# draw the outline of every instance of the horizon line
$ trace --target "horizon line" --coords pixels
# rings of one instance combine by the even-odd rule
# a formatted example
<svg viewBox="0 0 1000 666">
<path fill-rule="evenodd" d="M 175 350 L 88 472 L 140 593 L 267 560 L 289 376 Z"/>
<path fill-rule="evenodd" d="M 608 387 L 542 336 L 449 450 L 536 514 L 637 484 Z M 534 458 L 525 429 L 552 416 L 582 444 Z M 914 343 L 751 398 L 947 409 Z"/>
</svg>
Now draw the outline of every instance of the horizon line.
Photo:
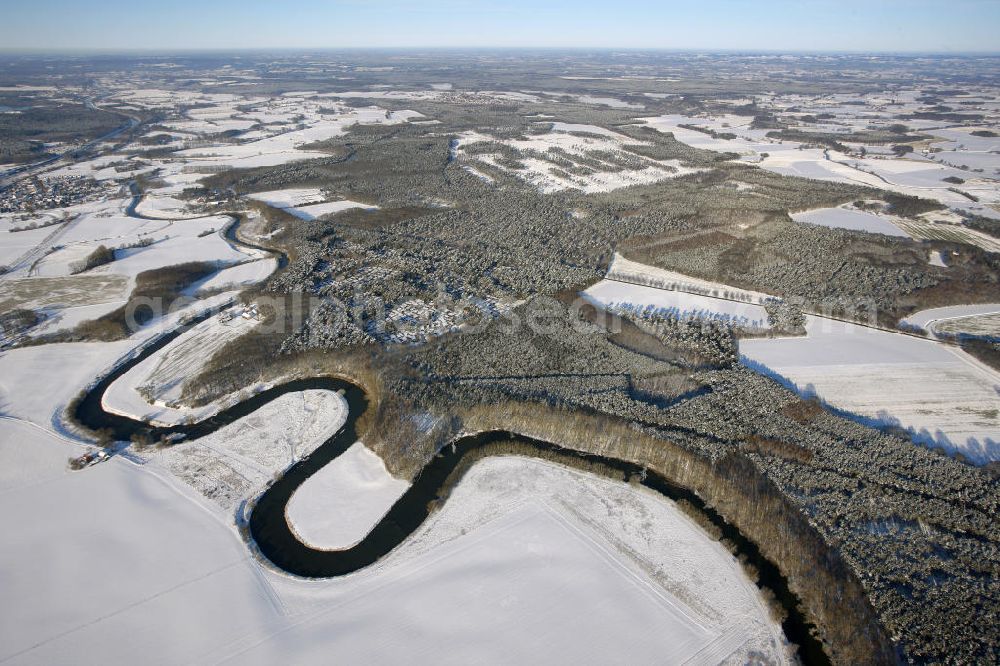
<svg viewBox="0 0 1000 666">
<path fill-rule="evenodd" d="M 486 52 L 495 51 L 612 52 L 646 52 L 721 55 L 800 55 L 943 57 L 1000 57 L 1000 50 L 925 51 L 917 50 L 831 50 L 701 47 L 623 46 L 602 46 L 462 45 L 402 45 L 398 46 L 283 46 L 261 47 L 69 47 L 0 47 L 0 55 L 94 55 L 98 56 L 127 55 L 168 56 L 173 55 L 266 53 L 279 52 L 302 53 L 331 52 L 392 52 L 415 51 L 469 51 Z"/>
</svg>

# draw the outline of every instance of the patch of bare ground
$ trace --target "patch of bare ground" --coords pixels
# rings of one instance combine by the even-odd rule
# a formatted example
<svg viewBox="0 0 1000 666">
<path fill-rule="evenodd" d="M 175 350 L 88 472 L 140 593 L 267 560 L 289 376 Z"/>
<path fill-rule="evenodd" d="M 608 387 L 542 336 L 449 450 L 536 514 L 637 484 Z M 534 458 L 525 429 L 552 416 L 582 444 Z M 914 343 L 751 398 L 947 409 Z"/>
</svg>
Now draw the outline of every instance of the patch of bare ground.
<svg viewBox="0 0 1000 666">
<path fill-rule="evenodd" d="M 109 341 L 125 339 L 154 317 L 155 313 L 149 304 L 156 303 L 158 311 L 167 312 L 181 297 L 181 292 L 194 283 L 216 271 L 215 262 L 190 262 L 141 272 L 137 275 L 134 287 L 126 304 L 100 317 L 80 323 L 73 329 L 39 337 L 32 343 L 37 344 L 78 341 Z"/>
</svg>

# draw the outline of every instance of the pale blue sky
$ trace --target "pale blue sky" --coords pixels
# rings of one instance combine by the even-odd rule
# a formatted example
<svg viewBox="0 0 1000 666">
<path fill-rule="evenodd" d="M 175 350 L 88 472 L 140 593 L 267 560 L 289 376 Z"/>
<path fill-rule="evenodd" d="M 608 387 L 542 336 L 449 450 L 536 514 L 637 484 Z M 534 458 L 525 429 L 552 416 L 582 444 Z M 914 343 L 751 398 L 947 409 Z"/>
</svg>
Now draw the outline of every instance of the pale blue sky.
<svg viewBox="0 0 1000 666">
<path fill-rule="evenodd" d="M 1000 52 L 1000 0 L 617 0 L 609 3 L 592 0 L 507 0 L 501 3 L 466 0 L 294 0 L 285 3 L 261 0 L 131 0 L 0 0 L 0 49 L 54 49 L 143 50 L 314 48 L 418 46 L 460 47 L 481 46 L 610 47 L 792 51 Z"/>
</svg>

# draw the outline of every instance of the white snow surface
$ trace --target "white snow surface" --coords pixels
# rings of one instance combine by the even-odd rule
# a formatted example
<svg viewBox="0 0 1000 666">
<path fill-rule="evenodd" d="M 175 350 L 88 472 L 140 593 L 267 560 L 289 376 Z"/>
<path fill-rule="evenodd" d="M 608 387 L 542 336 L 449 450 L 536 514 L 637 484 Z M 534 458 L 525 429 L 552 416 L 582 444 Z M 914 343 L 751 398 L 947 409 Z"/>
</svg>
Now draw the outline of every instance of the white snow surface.
<svg viewBox="0 0 1000 666">
<path fill-rule="evenodd" d="M 519 661 L 609 663 L 627 653 L 630 663 L 677 663 L 691 657 L 701 663 L 744 663 L 755 649 L 781 664 L 784 660 L 780 628 L 768 618 L 755 587 L 745 578 L 736 560 L 718 543 L 707 538 L 675 505 L 652 493 L 533 459 L 503 457 L 484 460 L 472 467 L 445 503 L 407 542 L 372 569 L 329 584 L 323 595 L 337 590 L 336 602 L 314 611 L 286 631 L 248 645 L 229 659 L 243 663 L 268 663 L 282 655 L 293 660 L 394 663 L 416 660 L 458 664 Z"/>
<path fill-rule="evenodd" d="M 310 124 L 305 128 L 282 132 L 245 143 L 239 144 L 192 148 L 174 153 L 175 157 L 184 159 L 188 165 L 204 168 L 220 167 L 243 168 L 280 165 L 295 161 L 320 157 L 322 153 L 306 150 L 302 146 L 342 135 L 348 127 L 357 124 L 397 124 L 420 115 L 413 112 L 394 112 L 387 115 L 386 111 L 377 107 L 352 108 L 340 107 L 335 115 L 318 114 L 318 105 L 305 101 L 293 100 L 296 104 L 296 109 L 307 115 Z"/>
<path fill-rule="evenodd" d="M 600 105 L 616 108 L 642 109 L 645 105 L 631 103 L 615 98 L 609 97 L 585 95 L 578 95 L 577 98 L 581 103 Z"/>
<path fill-rule="evenodd" d="M 235 249 L 220 233 L 203 234 L 207 231 L 220 230 L 230 223 L 230 218 L 221 215 L 161 222 L 114 216 L 106 217 L 96 214 L 82 216 L 64 226 L 58 240 L 59 248 L 40 259 L 32 269 L 32 275 L 47 277 L 70 275 L 74 263 L 83 259 L 101 245 L 115 250 L 115 261 L 86 273 L 89 274 L 113 273 L 133 277 L 140 272 L 193 261 L 215 262 L 220 265 L 238 263 L 250 258 L 255 260 L 265 254 L 254 250 Z M 142 247 L 127 247 L 143 239 L 152 240 L 152 244 Z"/>
<path fill-rule="evenodd" d="M 0 542 L 0 583 L 6 601 L 0 615 L 0 659 L 11 664 L 79 662 L 83 654 L 88 661 L 108 663 L 189 663 L 201 660 L 208 651 L 282 621 L 279 604 L 235 532 L 193 500 L 194 492 L 179 490 L 179 482 L 148 473 L 119 457 L 78 474 L 67 471 L 66 457 L 80 454 L 82 449 L 25 423 L 0 420 L 0 457 L 4 462 L 0 486 L 4 496 L 3 508 L 18 536 Z"/>
<path fill-rule="evenodd" d="M 606 308 L 613 306 L 630 306 L 640 309 L 650 308 L 677 316 L 689 318 L 709 319 L 728 322 L 760 330 L 769 328 L 767 313 L 762 306 L 756 304 L 730 300 L 680 291 L 610 280 L 601 280 L 584 291 L 582 295 L 596 305 Z"/>
<path fill-rule="evenodd" d="M 729 294 L 733 298 L 750 302 L 760 302 L 774 297 L 767 294 L 690 276 L 680 273 L 630 260 L 615 251 L 606 275 L 608 279 L 647 285 L 705 295 L 714 292 Z"/>
<path fill-rule="evenodd" d="M 965 305 L 956 305 L 923 310 L 912 314 L 902 320 L 901 324 L 920 328 L 932 333 L 935 324 L 942 321 L 980 315 L 1000 313 L 1000 303 L 989 303 L 985 304 Z"/>
<path fill-rule="evenodd" d="M 263 202 L 275 208 L 288 208 L 322 202 L 326 198 L 321 188 L 291 188 L 287 189 L 266 191 L 247 195 L 249 198 Z"/>
<path fill-rule="evenodd" d="M 697 117 L 669 114 L 640 120 L 662 132 L 670 132 L 678 140 L 696 148 L 735 153 L 741 160 L 756 164 L 765 169 L 780 174 L 838 182 L 860 184 L 908 195 L 936 199 L 949 206 L 992 217 L 997 215 L 987 204 L 1000 202 L 1000 182 L 994 178 L 972 178 L 968 172 L 948 165 L 954 163 L 993 167 L 1000 165 L 997 155 L 986 153 L 932 154 L 927 157 L 915 153 L 901 159 L 895 156 L 870 154 L 865 157 L 853 157 L 837 151 L 806 147 L 801 143 L 766 137 L 767 131 L 749 129 L 750 118 L 729 115 Z M 959 188 L 980 199 L 975 203 L 959 192 L 950 190 L 951 185 L 942 179 L 955 176 L 968 181 Z M 735 134 L 735 139 L 724 139 L 680 125 L 689 125 L 720 133 Z M 838 116 L 849 117 L 854 113 L 844 108 L 837 107 L 831 110 Z M 955 129 L 957 137 L 963 140 L 977 138 Z M 837 125 L 827 129 L 840 132 L 845 127 Z"/>
<path fill-rule="evenodd" d="M 197 375 L 202 366 L 222 347 L 253 329 L 259 322 L 238 316 L 224 323 L 219 316 L 213 316 L 177 337 L 163 348 L 131 369 L 113 383 L 104 395 L 102 404 L 107 411 L 163 425 L 174 425 L 190 419 L 200 420 L 220 410 L 226 404 L 217 402 L 194 408 L 179 403 L 184 380 Z M 156 399 L 152 404 L 138 390 L 145 386 Z"/>
<path fill-rule="evenodd" d="M 0 233 L 0 265 L 11 267 L 16 264 L 18 259 L 35 247 L 54 231 L 54 226 L 16 232 L 11 232 L 5 229 Z M 21 226 L 19 223 L 11 226 Z"/>
<path fill-rule="evenodd" d="M 374 209 L 378 207 L 348 200 L 325 201 L 326 195 L 318 188 L 283 189 L 247 195 L 251 198 L 261 201 L 275 208 L 281 209 L 303 220 L 311 220 L 353 208 Z"/>
<path fill-rule="evenodd" d="M 649 492 L 534 460 L 501 457 L 475 464 L 448 500 L 409 540 L 376 565 L 346 577 L 317 581 L 294 579 L 265 568 L 249 555 L 225 512 L 155 464 L 137 466 L 119 457 L 77 474 L 66 471 L 64 458 L 80 449 L 27 423 L 4 419 L 0 421 L 0 481 L 6 511 L 19 535 L 0 544 L 0 580 L 7 600 L 0 625 L 0 659 L 14 663 L 69 663 L 86 653 L 89 660 L 114 663 L 296 663 L 433 661 L 446 664 L 532 659 L 608 662 L 627 654 L 631 663 L 660 663 L 691 658 L 700 663 L 745 663 L 754 651 L 785 664 L 780 627 L 769 618 L 756 589 L 733 557 L 669 502 Z"/>
<path fill-rule="evenodd" d="M 557 121 L 552 123 L 551 131 L 571 133 L 576 132 L 593 134 L 607 137 L 613 139 L 621 144 L 642 144 L 642 142 L 622 134 L 600 126 L 589 124 L 580 124 L 561 122 Z"/>
<path fill-rule="evenodd" d="M 277 266 L 277 260 L 269 257 L 262 259 L 249 261 L 228 267 L 192 284 L 185 292 L 194 295 L 212 290 L 241 288 L 261 282 L 273 273 Z"/>
<path fill-rule="evenodd" d="M 368 210 L 373 210 L 378 207 L 347 200 L 341 200 L 284 209 L 293 215 L 307 221 L 316 219 L 328 215 L 355 208 L 360 208 Z"/>
<path fill-rule="evenodd" d="M 759 303 L 769 298 L 767 294 L 742 289 L 693 277 L 633 261 L 616 252 L 608 269 L 607 278 L 596 283 L 582 292 L 582 296 L 599 307 L 625 306 L 634 309 L 653 309 L 674 316 L 725 321 L 758 330 L 770 329 L 766 311 Z"/>
<path fill-rule="evenodd" d="M 941 447 L 948 451 L 958 451 L 980 465 L 1000 458 L 1000 374 L 958 349 L 934 341 L 807 315 L 807 337 L 776 339 L 745 339 L 740 342 L 740 351 L 745 360 L 768 374 L 776 375 L 793 385 L 802 394 L 817 395 L 831 405 L 874 425 L 897 425 L 909 431 L 917 442 Z"/>
<path fill-rule="evenodd" d="M 54 344 L 23 347 L 0 352 L 0 403 L 3 407 L 3 414 L 26 420 L 46 428 L 62 429 L 62 412 L 71 400 L 82 390 L 148 340 L 177 326 L 181 317 L 194 316 L 206 309 L 217 307 L 231 299 L 234 294 L 224 293 L 203 300 L 154 320 L 129 339 L 112 342 L 87 342 Z"/>
<path fill-rule="evenodd" d="M 194 235 L 168 237 L 147 247 L 127 249 L 116 252 L 116 260 L 106 266 L 106 271 L 133 276 L 145 271 L 190 262 L 213 262 L 220 267 L 224 265 L 240 263 L 249 258 L 257 258 L 261 254 L 251 251 L 245 252 L 232 246 L 219 234 L 210 234 L 200 238 Z"/>
<path fill-rule="evenodd" d="M 29 346 L 0 352 L 0 404 L 4 415 L 26 420 L 46 428 L 52 427 L 59 419 L 59 414 L 75 395 L 137 344 L 134 339 L 114 342 L 84 342 Z"/>
<path fill-rule="evenodd" d="M 362 540 L 372 528 L 410 486 L 407 481 L 395 478 L 389 473 L 381 459 L 361 442 L 356 442 L 342 454 L 306 481 L 292 496 L 286 508 L 286 515 L 289 524 L 301 540 L 315 548 L 327 550 L 348 548 Z"/>
<path fill-rule="evenodd" d="M 154 194 L 145 195 L 136 208 L 136 212 L 146 217 L 167 220 L 188 218 L 192 215 L 186 202 L 170 196 L 161 196 Z"/>
<path fill-rule="evenodd" d="M 585 193 L 605 192 L 635 185 L 649 184 L 698 172 L 698 169 L 683 166 L 679 160 L 655 160 L 624 150 L 624 146 L 644 143 L 607 129 L 591 125 L 576 125 L 555 122 L 549 131 L 530 135 L 521 139 L 501 139 L 474 131 L 462 132 L 453 144 L 451 157 L 461 159 L 465 167 L 483 163 L 511 174 L 535 186 L 543 193 L 551 193 L 575 188 Z M 589 172 L 584 175 L 571 175 L 559 166 L 564 160 L 573 161 L 573 157 L 588 158 L 588 163 L 600 165 L 603 160 L 600 156 L 608 153 L 629 161 L 627 169 L 611 163 L 604 169 L 588 166 Z M 466 146 L 483 142 L 495 142 L 502 143 L 518 152 L 521 168 L 512 169 L 497 153 L 467 153 Z M 587 132 L 587 136 L 576 134 L 570 132 Z"/>
<path fill-rule="evenodd" d="M 811 210 L 790 215 L 794 221 L 828 227 L 862 231 L 900 237 L 909 238 L 908 234 L 884 217 L 863 211 L 844 207 Z"/>
<path fill-rule="evenodd" d="M 347 418 L 347 403 L 340 394 L 325 390 L 307 390 L 282 394 L 245 417 L 197 440 L 141 455 L 149 460 L 153 466 L 167 470 L 195 489 L 208 500 L 217 505 L 228 515 L 233 515 L 241 502 L 260 493 L 274 476 L 311 453 L 342 427 Z"/>
<path fill-rule="evenodd" d="M 44 310 L 46 318 L 41 324 L 31 330 L 30 334 L 33 338 L 42 335 L 71 330 L 85 321 L 96 319 L 119 308 L 127 303 L 127 299 L 123 299 L 99 303 L 77 306 L 61 307 Z"/>
</svg>

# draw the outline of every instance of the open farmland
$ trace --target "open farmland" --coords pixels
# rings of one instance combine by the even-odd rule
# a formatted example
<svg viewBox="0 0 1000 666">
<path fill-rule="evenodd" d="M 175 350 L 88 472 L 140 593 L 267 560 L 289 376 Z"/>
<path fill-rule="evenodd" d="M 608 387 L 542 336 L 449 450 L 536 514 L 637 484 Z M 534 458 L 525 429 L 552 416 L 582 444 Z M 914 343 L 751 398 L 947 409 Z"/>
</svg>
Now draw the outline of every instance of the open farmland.
<svg viewBox="0 0 1000 666">
<path fill-rule="evenodd" d="M 987 303 L 975 305 L 956 305 L 924 310 L 914 313 L 903 320 L 901 324 L 933 332 L 940 326 L 954 322 L 959 325 L 963 322 L 973 318 L 992 316 L 1000 311 L 1000 303 Z"/>
<path fill-rule="evenodd" d="M 992 338 L 1000 338 L 1000 310 L 994 313 L 964 317 L 958 317 L 938 322 L 934 327 L 935 332 L 954 336 L 963 335 L 978 336 Z"/>
<path fill-rule="evenodd" d="M 647 124 L 693 147 L 728 154 L 779 174 L 869 186 L 911 196 L 932 197 L 955 208 L 997 219 L 996 213 L 987 204 L 1000 198 L 995 170 L 978 169 L 970 176 L 967 164 L 951 166 L 961 156 L 943 152 L 946 146 L 966 145 L 957 141 L 933 143 L 927 135 L 908 135 L 902 131 L 915 122 L 894 122 L 893 116 L 886 113 L 872 114 L 871 103 L 862 96 L 836 95 L 794 96 L 786 101 L 779 96 L 759 95 L 753 101 L 757 115 L 753 118 L 708 112 L 692 116 L 669 114 L 641 119 Z M 963 141 L 977 140 L 969 134 L 928 123 L 926 132 Z M 898 102 L 893 112 L 902 121 L 910 109 L 919 113 L 920 104 L 916 99 Z M 997 155 L 987 150 L 973 155 L 980 156 L 979 165 L 997 166 Z M 887 148 L 891 145 L 907 145 L 910 149 L 897 154 Z M 828 116 L 825 127 L 817 127 L 814 118 Z"/>
<path fill-rule="evenodd" d="M 660 288 L 609 280 L 604 280 L 588 288 L 584 293 L 587 298 L 604 308 L 618 307 L 629 307 L 643 310 L 648 308 L 674 316 L 685 318 L 720 321 L 738 327 L 759 331 L 769 328 L 766 310 L 760 305 Z"/>
<path fill-rule="evenodd" d="M 608 191 L 629 186 L 653 183 L 666 179 L 696 173 L 693 169 L 683 167 L 678 160 L 654 160 L 628 148 L 630 143 L 640 149 L 647 143 L 597 126 L 555 122 L 546 130 L 547 122 L 531 128 L 526 138 L 506 139 L 475 133 L 462 134 L 453 144 L 452 157 L 466 163 L 468 170 L 491 183 L 490 172 L 499 170 L 509 173 L 532 184 L 545 194 L 573 188 L 587 193 Z"/>
<path fill-rule="evenodd" d="M 286 394 L 250 415 L 186 446 L 169 448 L 165 450 L 146 449 L 139 454 L 155 468 L 165 470 L 193 488 L 227 515 L 232 515 L 247 497 L 257 494 L 277 474 L 311 453 L 342 426 L 347 416 L 347 408 L 340 396 L 329 391 L 311 390 Z"/>
<path fill-rule="evenodd" d="M 526 632 L 534 623 L 555 621 L 544 640 L 520 642 L 521 654 L 594 656 L 580 645 L 580 626 L 599 639 L 586 647 L 610 658 L 627 647 L 653 661 L 665 654 L 742 663 L 750 653 L 762 653 L 778 664 L 785 661 L 779 632 L 734 558 L 668 503 L 627 487 L 529 461 L 502 458 L 480 464 L 459 487 L 453 502 L 414 541 L 381 566 L 346 579 L 321 582 L 290 579 L 258 567 L 202 500 L 194 499 L 170 481 L 117 460 L 81 477 L 46 467 L 65 455 L 65 442 L 21 424 L 4 421 L 0 451 L 7 460 L 19 458 L 26 478 L 5 480 L 13 507 L 21 511 L 23 540 L 3 550 L 2 557 L 49 582 L 40 588 L 23 576 L 8 579 L 7 590 L 35 589 L 30 602 L 11 611 L 3 625 L 5 657 L 62 660 L 83 649 L 106 660 L 137 660 L 153 646 L 174 660 L 224 659 L 257 662 L 279 652 L 296 660 L 358 656 L 363 643 L 386 659 L 418 654 L 456 664 L 512 631 Z M 50 522 L 40 519 L 45 496 L 63 505 L 64 535 L 75 552 L 96 556 L 108 539 L 122 542 L 123 555 L 137 561 L 124 572 L 103 567 L 81 578 L 77 558 L 21 557 L 43 544 Z M 125 641 L 109 640 L 135 624 L 152 619 L 172 629 Z M 57 597 L 68 615 L 54 624 L 32 621 Z M 622 523 L 617 516 L 638 511 L 661 526 L 653 534 L 639 522 Z M 95 493 L 103 499 L 100 519 L 75 527 L 94 511 L 89 500 Z M 635 563 L 636 556 L 658 558 L 652 575 Z M 357 630 L 343 631 L 361 618 L 369 639 L 359 643 Z M 463 641 L 441 648 L 459 625 L 466 628 Z M 481 587 L 466 585 L 456 571 L 479 576 Z M 519 479 L 518 488 L 497 488 L 498 477 Z M 155 558 L 139 556 L 151 542 L 157 546 Z M 251 635 L 257 639 L 234 651 L 233 645 Z M 195 638 L 179 643 L 174 639 L 180 632 Z M 634 555 L 616 549 L 631 543 Z M 488 631 L 499 621 L 505 632 Z"/>
<path fill-rule="evenodd" d="M 296 534 L 311 546 L 321 549 L 340 549 L 349 547 L 359 542 L 385 514 L 409 486 L 408 482 L 391 477 L 383 462 L 361 442 L 357 442 L 329 465 L 308 480 L 293 496 L 287 507 L 287 520 Z"/>
<path fill-rule="evenodd" d="M 310 220 L 353 208 L 373 208 L 364 204 L 346 200 L 324 201 L 325 197 L 319 189 L 298 189 L 296 190 L 282 190 L 251 194 L 250 198 L 263 202 L 271 206 L 287 212 L 303 220 Z"/>
<path fill-rule="evenodd" d="M 744 582 L 738 562 L 715 542 L 706 539 L 676 507 L 646 493 L 549 464 L 516 457 L 500 457 L 475 464 L 456 487 L 443 510 L 415 536 L 405 552 L 395 553 L 375 580 L 359 581 L 352 592 L 354 614 L 359 612 L 369 626 L 384 626 L 396 639 L 378 642 L 377 658 L 391 660 L 413 652 L 460 663 L 512 631 L 526 637 L 517 648 L 503 648 L 510 655 L 613 659 L 617 646 L 628 645 L 643 662 L 663 658 L 712 662 L 740 662 L 753 652 L 783 663 L 783 647 L 754 586 Z M 274 645 L 260 645 L 241 657 L 255 660 L 299 644 L 350 659 L 373 654 L 337 631 L 327 631 L 319 646 L 312 638 L 325 627 L 343 625 L 346 620 L 325 612 L 280 638 Z M 397 630 L 421 618 L 435 618 L 414 636 Z M 441 652 L 443 635 L 461 627 L 462 641 Z M 542 622 L 550 627 L 543 640 L 531 639 L 530 625 Z M 581 628 L 598 640 L 583 647 L 578 639 Z M 460 582 L 479 571 L 475 587 Z M 659 526 L 649 532 L 645 520 Z"/>
<path fill-rule="evenodd" d="M 842 208 L 835 208 L 810 211 L 795 214 L 791 217 L 797 222 L 883 234 L 893 236 L 907 236 L 906 232 L 900 229 L 901 225 L 869 213 Z"/>
<path fill-rule="evenodd" d="M 119 301 L 127 296 L 129 278 L 119 275 L 104 274 L 72 277 L 27 278 L 3 280 L 2 284 L 5 293 L 0 305 L 4 310 L 24 307 L 44 308 L 53 306 L 72 307 Z"/>
<path fill-rule="evenodd" d="M 608 268 L 606 279 L 620 282 L 719 298 L 751 304 L 758 304 L 773 297 L 767 294 L 737 288 L 727 285 L 702 279 L 629 260 L 617 252 Z"/>
<path fill-rule="evenodd" d="M 955 225 L 937 223 L 920 220 L 899 220 L 895 224 L 913 237 L 918 239 L 937 240 L 979 247 L 989 252 L 1000 252 L 1000 239 L 973 229 Z"/>
<path fill-rule="evenodd" d="M 741 352 L 745 358 L 793 384 L 801 394 L 817 396 L 836 408 L 874 424 L 898 426 L 910 432 L 918 442 L 959 453 L 979 463 L 1000 460 L 1000 396 L 995 388 L 1000 384 L 1000 375 L 960 352 L 935 343 L 810 316 L 805 339 L 747 340 L 741 341 Z"/>
</svg>

